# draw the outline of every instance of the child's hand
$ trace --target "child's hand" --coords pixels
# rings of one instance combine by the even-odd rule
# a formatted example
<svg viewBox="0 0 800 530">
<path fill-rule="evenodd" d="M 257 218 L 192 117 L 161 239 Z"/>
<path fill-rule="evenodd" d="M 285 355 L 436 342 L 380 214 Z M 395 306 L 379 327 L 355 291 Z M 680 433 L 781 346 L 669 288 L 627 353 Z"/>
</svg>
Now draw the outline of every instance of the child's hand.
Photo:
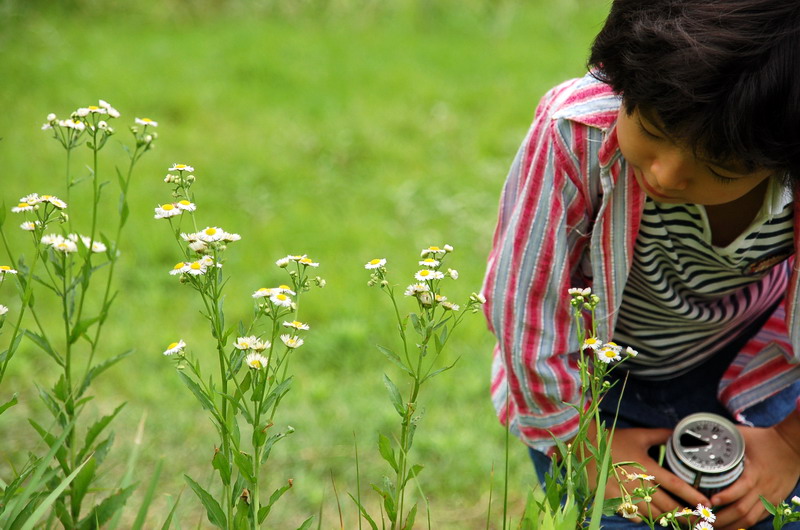
<svg viewBox="0 0 800 530">
<path fill-rule="evenodd" d="M 645 467 L 647 474 L 653 475 L 655 483 L 659 484 L 659 488 L 652 497 L 650 505 L 650 513 L 653 518 L 671 510 L 684 507 L 668 494 L 667 491 L 684 500 L 688 506 L 694 506 L 699 503 L 709 505 L 710 501 L 701 493 L 672 473 L 659 465 L 648 453 L 650 447 L 665 443 L 673 431 L 665 429 L 630 428 L 615 430 L 612 442 L 612 453 L 614 462 L 634 461 Z M 621 492 L 616 479 L 612 476 L 607 484 L 605 498 L 621 497 Z M 648 507 L 642 503 L 638 503 L 640 513 L 648 514 Z M 591 480 L 595 480 L 595 469 L 589 470 Z M 630 468 L 629 472 L 640 473 L 640 470 Z"/>
<path fill-rule="evenodd" d="M 769 428 L 756 428 L 737 426 L 745 439 L 745 468 L 740 478 L 728 488 L 712 496 L 712 505 L 727 505 L 718 512 L 715 524 L 716 530 L 732 530 L 751 526 L 768 515 L 758 496 L 762 495 L 771 502 L 777 503 L 785 499 L 794 488 L 800 476 L 800 456 L 775 427 Z"/>
</svg>

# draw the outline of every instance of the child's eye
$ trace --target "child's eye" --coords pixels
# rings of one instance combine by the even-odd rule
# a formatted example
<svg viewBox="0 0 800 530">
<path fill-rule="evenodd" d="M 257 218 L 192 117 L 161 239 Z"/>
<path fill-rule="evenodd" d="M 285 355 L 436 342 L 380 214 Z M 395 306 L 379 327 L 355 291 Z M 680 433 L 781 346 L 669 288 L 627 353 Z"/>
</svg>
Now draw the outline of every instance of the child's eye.
<svg viewBox="0 0 800 530">
<path fill-rule="evenodd" d="M 729 184 L 739 179 L 727 177 L 718 173 L 711 167 L 707 166 L 709 171 L 715 179 L 721 183 L 725 184 Z"/>
</svg>

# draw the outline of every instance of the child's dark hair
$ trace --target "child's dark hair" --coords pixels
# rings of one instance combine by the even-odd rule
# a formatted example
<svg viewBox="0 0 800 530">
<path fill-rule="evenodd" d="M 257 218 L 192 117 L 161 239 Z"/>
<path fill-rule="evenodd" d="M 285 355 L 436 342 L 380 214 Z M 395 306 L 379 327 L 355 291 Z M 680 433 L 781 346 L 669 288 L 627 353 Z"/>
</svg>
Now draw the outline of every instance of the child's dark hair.
<svg viewBox="0 0 800 530">
<path fill-rule="evenodd" d="M 800 184 L 800 0 L 614 0 L 609 17 L 593 44 L 589 64 L 597 78 L 607 83 L 621 96 L 628 113 L 638 107 L 645 112 L 657 115 L 670 135 L 712 159 L 723 161 L 734 160 L 745 164 L 749 169 L 768 168 Z"/>
</svg>

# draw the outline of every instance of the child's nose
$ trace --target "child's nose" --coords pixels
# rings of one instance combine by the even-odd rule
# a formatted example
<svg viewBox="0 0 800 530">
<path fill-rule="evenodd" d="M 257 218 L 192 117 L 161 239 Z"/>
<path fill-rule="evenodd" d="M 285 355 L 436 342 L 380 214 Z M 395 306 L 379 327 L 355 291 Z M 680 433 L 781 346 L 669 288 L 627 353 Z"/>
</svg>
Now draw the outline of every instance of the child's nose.
<svg viewBox="0 0 800 530">
<path fill-rule="evenodd" d="M 653 158 L 651 165 L 651 174 L 655 177 L 657 185 L 663 190 L 668 191 L 672 190 L 677 191 L 681 191 L 687 189 L 688 181 L 686 177 L 685 166 L 680 156 L 670 153 Z"/>
</svg>

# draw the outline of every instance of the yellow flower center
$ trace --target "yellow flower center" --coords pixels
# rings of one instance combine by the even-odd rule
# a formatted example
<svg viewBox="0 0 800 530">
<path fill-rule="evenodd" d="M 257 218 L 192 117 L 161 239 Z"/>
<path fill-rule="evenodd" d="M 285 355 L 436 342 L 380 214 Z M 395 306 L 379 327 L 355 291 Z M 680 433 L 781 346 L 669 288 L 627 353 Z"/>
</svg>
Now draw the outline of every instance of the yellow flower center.
<svg viewBox="0 0 800 530">
<path fill-rule="evenodd" d="M 190 201 L 186 200 L 183 200 L 179 201 L 179 204 L 186 206 L 189 206 L 191 204 Z"/>
<path fill-rule="evenodd" d="M 207 235 L 212 236 L 216 234 L 217 230 L 214 228 L 209 228 L 204 231 L 204 233 Z"/>
<path fill-rule="evenodd" d="M 276 298 L 282 301 L 284 301 L 288 299 L 289 298 L 285 295 L 283 294 L 279 294 L 275 296 L 277 297 Z"/>
<path fill-rule="evenodd" d="M 169 211 L 174 209 L 175 207 L 173 204 L 169 203 L 162 205 L 161 208 L 166 211 Z"/>
<path fill-rule="evenodd" d="M 370 261 L 371 266 L 372 265 L 376 265 L 380 263 L 382 261 L 379 259 L 374 259 Z"/>
<path fill-rule="evenodd" d="M 175 270 L 177 270 L 182 268 L 186 265 L 185 264 L 184 262 L 179 262 L 172 268 Z"/>
<path fill-rule="evenodd" d="M 87 108 L 92 111 L 99 110 L 100 108 L 100 107 L 92 105 Z"/>
<path fill-rule="evenodd" d="M 147 123 L 152 122 L 152 120 L 148 118 L 141 118 L 141 121 L 147 122 L 149 122 Z"/>
<path fill-rule="evenodd" d="M 293 321 L 292 324 L 294 327 L 298 327 L 298 328 L 303 326 L 303 323 L 299 321 Z"/>
<path fill-rule="evenodd" d="M 199 262 L 193 262 L 190 266 L 191 269 L 195 270 L 199 270 L 202 268 L 202 264 Z"/>
<path fill-rule="evenodd" d="M 250 365 L 258 369 L 262 368 L 262 364 L 261 364 L 260 360 L 256 359 L 252 359 Z"/>
<path fill-rule="evenodd" d="M 426 270 L 420 271 L 420 276 L 426 276 L 430 274 L 430 272 Z"/>
<path fill-rule="evenodd" d="M 609 358 L 613 358 L 616 356 L 616 352 L 614 350 L 610 349 L 606 349 L 602 352 L 605 357 Z"/>
<path fill-rule="evenodd" d="M 186 166 L 185 164 L 177 164 L 173 167 L 175 167 L 175 169 L 181 170 L 187 167 Z"/>
<path fill-rule="evenodd" d="M 308 258 L 302 258 L 298 261 L 300 261 L 300 263 L 312 263 L 312 260 Z"/>
<path fill-rule="evenodd" d="M 6 271 L 11 270 L 11 267 L 6 265 L 2 265 L 1 267 L 0 265 L 0 270 Z"/>
<path fill-rule="evenodd" d="M 29 203 L 25 202 L 21 202 L 18 204 L 18 208 L 22 208 L 29 207 L 30 205 Z"/>
<path fill-rule="evenodd" d="M 170 344 L 169 345 L 167 349 L 170 350 L 177 347 L 179 343 L 178 342 L 174 342 Z"/>
<path fill-rule="evenodd" d="M 438 247 L 436 246 L 432 246 L 427 250 L 433 251 L 437 251 L 442 250 Z"/>
</svg>

